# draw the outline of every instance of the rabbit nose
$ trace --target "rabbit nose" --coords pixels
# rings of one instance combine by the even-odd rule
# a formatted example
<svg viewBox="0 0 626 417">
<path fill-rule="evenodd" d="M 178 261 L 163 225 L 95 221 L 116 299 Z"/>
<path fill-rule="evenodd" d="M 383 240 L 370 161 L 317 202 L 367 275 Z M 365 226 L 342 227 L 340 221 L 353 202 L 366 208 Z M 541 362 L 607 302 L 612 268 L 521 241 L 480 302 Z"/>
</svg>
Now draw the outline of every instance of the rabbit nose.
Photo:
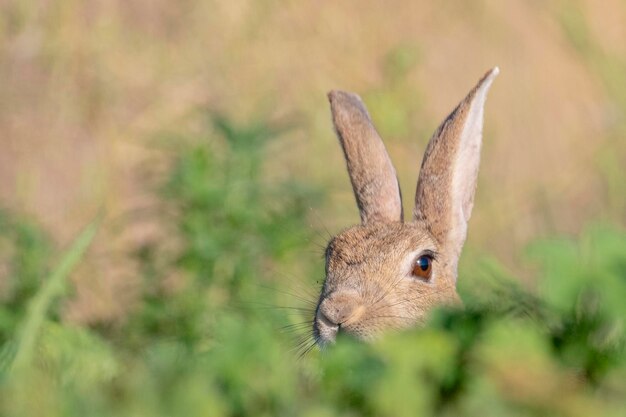
<svg viewBox="0 0 626 417">
<path fill-rule="evenodd" d="M 365 311 L 365 307 L 360 304 L 359 297 L 355 294 L 345 293 L 339 294 L 332 294 L 326 297 L 320 304 L 317 310 L 314 325 L 314 334 L 318 342 L 322 346 L 335 341 L 336 335 L 341 329 L 350 332 L 350 325 L 358 321 L 363 315 Z"/>
<path fill-rule="evenodd" d="M 319 307 L 318 312 L 323 319 L 330 325 L 335 326 L 344 327 L 359 320 L 363 314 L 365 309 L 361 304 L 358 296 L 350 293 L 340 293 L 342 294 L 331 295 L 322 301 Z"/>
<path fill-rule="evenodd" d="M 323 319 L 331 325 L 339 327 L 343 325 L 352 318 L 353 314 L 357 308 L 356 300 L 344 297 L 333 297 L 325 300 L 320 304 L 319 312 Z"/>
</svg>

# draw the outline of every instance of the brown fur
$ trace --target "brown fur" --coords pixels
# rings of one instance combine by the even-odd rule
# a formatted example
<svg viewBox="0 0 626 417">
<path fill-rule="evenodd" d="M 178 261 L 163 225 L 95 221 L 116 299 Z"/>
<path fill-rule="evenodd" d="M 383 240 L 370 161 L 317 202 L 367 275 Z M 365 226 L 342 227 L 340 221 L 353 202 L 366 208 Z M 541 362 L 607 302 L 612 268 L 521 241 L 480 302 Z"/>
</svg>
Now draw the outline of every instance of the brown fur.
<svg viewBox="0 0 626 417">
<path fill-rule="evenodd" d="M 399 186 L 394 168 L 378 133 L 372 123 L 369 115 L 360 98 L 355 94 L 339 91 L 332 91 L 328 95 L 332 110 L 333 120 L 346 160 L 354 192 L 361 215 L 361 220 L 363 224 L 376 221 L 393 221 L 402 220 L 402 207 L 399 190 Z"/>
<path fill-rule="evenodd" d="M 382 142 L 360 98 L 355 94 L 336 91 L 329 93 L 333 120 L 343 150 L 361 217 L 361 224 L 345 230 L 330 241 L 326 254 L 326 276 L 315 315 L 313 333 L 319 345 L 333 342 L 338 331 L 349 333 L 363 340 L 369 340 L 388 329 L 402 328 L 423 322 L 428 312 L 435 306 L 445 303 L 456 303 L 460 301 L 456 292 L 456 269 L 472 207 L 480 152 L 483 108 L 486 92 L 499 70 L 495 69 L 486 74 L 436 131 L 425 152 L 416 192 L 416 205 L 412 222 L 403 222 L 400 192 L 394 169 Z M 435 254 L 430 279 L 423 279 L 412 276 L 412 267 L 417 258 L 426 253 Z"/>
<path fill-rule="evenodd" d="M 459 257 L 466 234 L 464 230 L 460 237 L 450 240 L 450 231 L 456 228 L 466 229 L 466 224 L 456 224 L 453 218 L 455 210 L 453 200 L 448 194 L 452 187 L 455 166 L 452 162 L 460 151 L 460 144 L 458 139 L 461 135 L 473 102 L 478 90 L 493 72 L 488 71 L 466 97 L 442 123 L 438 128 L 429 142 L 423 159 L 415 196 L 414 220 L 426 220 L 430 231 L 445 248 L 445 253 L 455 258 Z M 476 151 L 477 162 L 474 169 L 467 173 L 466 181 L 468 189 L 462 200 L 460 208 L 464 211 L 464 223 L 469 220 L 472 211 L 480 156 L 480 145 Z"/>
</svg>

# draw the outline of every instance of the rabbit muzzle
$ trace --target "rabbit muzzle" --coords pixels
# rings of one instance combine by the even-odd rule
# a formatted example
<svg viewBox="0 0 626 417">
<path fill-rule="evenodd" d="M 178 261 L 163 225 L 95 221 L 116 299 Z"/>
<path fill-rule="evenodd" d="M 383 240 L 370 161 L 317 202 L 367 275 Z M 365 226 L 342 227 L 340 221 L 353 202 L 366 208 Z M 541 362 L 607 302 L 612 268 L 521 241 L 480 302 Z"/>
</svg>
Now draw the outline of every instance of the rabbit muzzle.
<svg viewBox="0 0 626 417">
<path fill-rule="evenodd" d="M 360 299 L 356 294 L 348 293 L 343 293 L 339 294 L 332 294 L 321 301 L 316 312 L 314 323 L 314 334 L 319 345 L 324 346 L 334 342 L 338 333 L 342 331 L 347 333 L 351 333 L 352 328 L 359 323 L 360 319 L 365 315 L 365 306 L 361 303 Z"/>
</svg>

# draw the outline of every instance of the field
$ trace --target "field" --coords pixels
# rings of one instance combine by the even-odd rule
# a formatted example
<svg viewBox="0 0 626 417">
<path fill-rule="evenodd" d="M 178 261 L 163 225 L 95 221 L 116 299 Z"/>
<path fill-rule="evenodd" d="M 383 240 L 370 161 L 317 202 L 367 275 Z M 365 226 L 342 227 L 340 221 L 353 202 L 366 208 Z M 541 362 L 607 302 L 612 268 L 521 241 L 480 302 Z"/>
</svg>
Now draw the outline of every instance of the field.
<svg viewBox="0 0 626 417">
<path fill-rule="evenodd" d="M 144 415 L 261 416 L 418 416 L 622 416 L 626 414 L 625 298 L 626 294 L 626 42 L 626 3 L 620 0 L 423 2 L 166 1 L 0 1 L 0 376 L 0 416 L 140 416 Z M 323 250 L 330 236 L 358 221 L 358 212 L 328 111 L 327 91 L 337 88 L 358 92 L 366 103 L 397 168 L 408 214 L 424 148 L 434 129 L 486 70 L 497 64 L 501 70 L 486 105 L 483 154 L 476 201 L 460 266 L 459 289 L 466 308 L 437 310 L 426 327 L 389 335 L 368 346 L 345 338 L 323 353 L 310 343 L 310 322 L 324 272 Z"/>
</svg>

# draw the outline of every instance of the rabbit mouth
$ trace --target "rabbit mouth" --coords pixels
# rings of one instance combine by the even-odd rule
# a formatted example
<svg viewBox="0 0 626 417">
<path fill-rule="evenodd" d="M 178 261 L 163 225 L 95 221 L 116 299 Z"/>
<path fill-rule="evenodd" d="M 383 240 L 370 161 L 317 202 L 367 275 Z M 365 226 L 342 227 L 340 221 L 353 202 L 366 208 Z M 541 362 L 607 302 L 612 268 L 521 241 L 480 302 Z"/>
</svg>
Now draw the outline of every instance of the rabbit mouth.
<svg viewBox="0 0 626 417">
<path fill-rule="evenodd" d="M 335 342 L 338 331 L 339 333 L 340 325 L 332 321 L 318 309 L 315 318 L 313 328 L 313 332 L 316 343 L 321 347 L 324 347 Z"/>
</svg>

